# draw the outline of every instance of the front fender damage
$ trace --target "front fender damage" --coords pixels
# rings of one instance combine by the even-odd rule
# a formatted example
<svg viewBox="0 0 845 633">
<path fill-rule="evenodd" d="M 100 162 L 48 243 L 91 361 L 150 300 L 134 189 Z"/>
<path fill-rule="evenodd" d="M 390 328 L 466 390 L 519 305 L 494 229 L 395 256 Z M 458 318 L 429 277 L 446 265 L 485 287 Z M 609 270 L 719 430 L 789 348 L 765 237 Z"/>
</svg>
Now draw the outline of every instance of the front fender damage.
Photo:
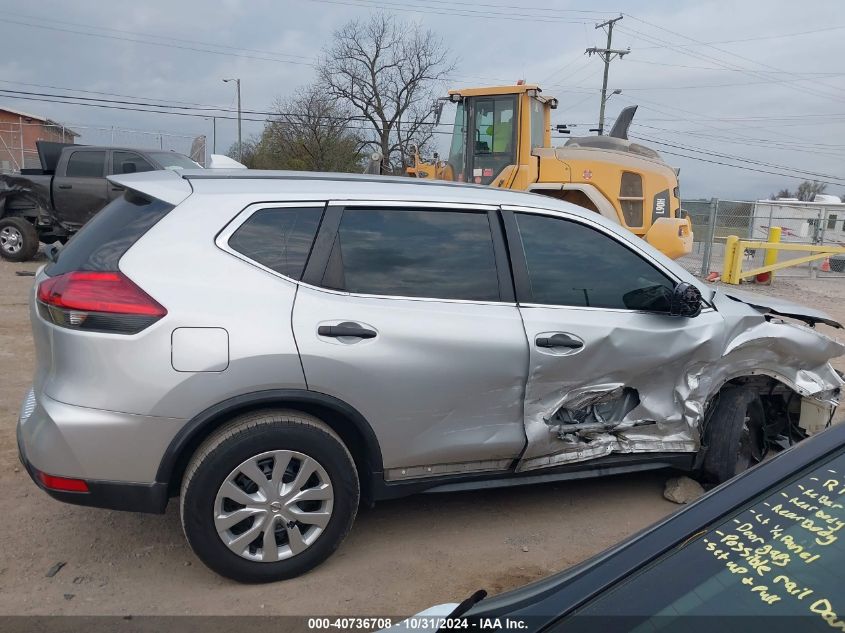
<svg viewBox="0 0 845 633">
<path fill-rule="evenodd" d="M 653 352 L 664 357 L 657 371 L 636 371 L 628 364 L 607 359 L 608 366 L 616 365 L 594 383 L 566 386 L 555 399 L 525 400 L 526 434 L 534 444 L 516 470 L 523 471 L 597 458 L 614 453 L 697 452 L 701 445 L 701 430 L 709 402 L 726 383 L 743 377 L 767 377 L 833 415 L 844 381 L 828 361 L 845 353 L 843 343 L 808 326 L 784 320 L 764 306 L 750 304 L 717 292 L 712 303 L 722 318 L 711 322 L 696 336 L 667 342 L 665 348 Z M 622 328 L 607 333 L 607 350 L 624 350 L 631 332 Z M 823 322 L 815 310 L 811 318 L 816 322 Z M 678 342 L 688 349 L 679 350 Z"/>
</svg>

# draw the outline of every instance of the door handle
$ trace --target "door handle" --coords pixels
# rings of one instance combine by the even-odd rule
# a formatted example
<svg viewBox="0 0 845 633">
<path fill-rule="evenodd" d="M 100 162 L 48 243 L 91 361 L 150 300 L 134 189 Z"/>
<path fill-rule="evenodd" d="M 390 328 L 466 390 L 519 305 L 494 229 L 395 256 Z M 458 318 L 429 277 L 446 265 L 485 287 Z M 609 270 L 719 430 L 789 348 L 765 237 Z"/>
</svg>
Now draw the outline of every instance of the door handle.
<svg viewBox="0 0 845 633">
<path fill-rule="evenodd" d="M 536 343 L 537 347 L 546 348 L 560 348 L 579 349 L 583 347 L 583 342 L 565 334 L 555 334 L 550 337 L 541 337 L 536 339 Z"/>
<path fill-rule="evenodd" d="M 111 191 L 125 191 L 125 189 L 123 187 L 113 186 L 111 187 Z"/>
<path fill-rule="evenodd" d="M 57 186 L 60 189 L 72 189 L 72 185 L 66 184 L 61 184 Z"/>
<path fill-rule="evenodd" d="M 318 327 L 317 335 L 329 337 L 355 337 L 363 339 L 371 339 L 377 337 L 377 332 L 371 329 L 365 328 L 355 323 L 349 322 L 345 322 L 337 325 L 323 325 Z"/>
</svg>

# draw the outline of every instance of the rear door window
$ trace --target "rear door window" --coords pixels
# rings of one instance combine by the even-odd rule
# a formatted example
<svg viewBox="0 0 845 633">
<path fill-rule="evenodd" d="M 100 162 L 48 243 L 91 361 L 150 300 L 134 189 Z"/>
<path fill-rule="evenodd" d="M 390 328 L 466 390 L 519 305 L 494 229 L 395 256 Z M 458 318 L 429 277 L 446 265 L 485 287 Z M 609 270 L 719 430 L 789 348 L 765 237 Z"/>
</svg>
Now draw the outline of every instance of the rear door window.
<svg viewBox="0 0 845 633">
<path fill-rule="evenodd" d="M 100 177 L 104 177 L 105 173 L 106 151 L 75 151 L 70 156 L 67 164 L 66 173 L 66 177 L 86 177 L 91 178 Z"/>
<path fill-rule="evenodd" d="M 489 301 L 498 301 L 500 297 L 492 237 L 487 213 L 443 210 L 383 209 L 354 208 L 344 210 L 322 284 L 326 287 L 362 294 L 408 297 Z"/>
<path fill-rule="evenodd" d="M 323 211 L 323 206 L 296 208 L 267 208 L 256 211 L 232 234 L 228 241 L 229 247 L 248 258 L 274 271 L 296 280 L 301 278 Z"/>
</svg>

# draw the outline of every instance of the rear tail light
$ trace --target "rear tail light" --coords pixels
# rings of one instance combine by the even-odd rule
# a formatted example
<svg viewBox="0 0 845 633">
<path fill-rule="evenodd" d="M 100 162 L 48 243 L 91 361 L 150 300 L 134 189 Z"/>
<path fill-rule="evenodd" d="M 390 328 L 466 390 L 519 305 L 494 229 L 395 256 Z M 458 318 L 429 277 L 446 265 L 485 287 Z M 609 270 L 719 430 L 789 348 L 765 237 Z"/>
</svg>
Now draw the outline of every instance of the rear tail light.
<svg viewBox="0 0 845 633">
<path fill-rule="evenodd" d="M 61 477 L 49 475 L 43 472 L 37 471 L 37 475 L 40 482 L 47 488 L 51 490 L 70 492 L 80 492 L 85 493 L 90 492 L 86 480 Z"/>
<path fill-rule="evenodd" d="M 59 326 L 83 330 L 127 334 L 137 333 L 167 314 L 166 309 L 120 272 L 84 271 L 74 271 L 44 280 L 38 287 L 37 296 L 39 312 L 46 319 Z"/>
</svg>

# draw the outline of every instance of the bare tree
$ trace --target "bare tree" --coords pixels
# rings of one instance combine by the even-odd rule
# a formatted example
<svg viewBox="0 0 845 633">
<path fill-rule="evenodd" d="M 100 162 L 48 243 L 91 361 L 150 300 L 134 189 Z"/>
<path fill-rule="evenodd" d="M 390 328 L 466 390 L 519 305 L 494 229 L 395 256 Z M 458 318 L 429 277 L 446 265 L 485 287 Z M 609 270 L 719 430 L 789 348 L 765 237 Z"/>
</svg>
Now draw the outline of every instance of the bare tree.
<svg viewBox="0 0 845 633">
<path fill-rule="evenodd" d="M 370 147 L 383 155 L 382 171 L 398 173 L 410 163 L 411 143 L 423 148 L 432 140 L 434 124 L 432 109 L 435 86 L 454 68 L 449 59 L 449 52 L 442 41 L 429 30 L 423 30 L 415 23 L 407 23 L 385 14 L 374 14 L 367 19 L 351 21 L 335 32 L 332 44 L 325 50 L 318 64 L 318 74 L 328 93 L 342 104 L 346 104 L 371 131 Z"/>
<path fill-rule="evenodd" d="M 771 199 L 787 198 L 795 198 L 801 201 L 812 201 L 817 194 L 824 194 L 828 184 L 817 181 L 803 181 L 795 191 L 791 191 L 787 188 L 781 190 L 776 194 L 770 196 Z"/>
<path fill-rule="evenodd" d="M 299 89 L 291 98 L 284 100 L 277 99 L 273 107 L 275 113 L 265 125 L 260 137 L 248 139 L 244 144 L 244 164 L 251 168 L 268 169 L 287 169 L 311 171 L 356 172 L 362 170 L 362 151 L 365 144 L 355 125 L 350 125 L 351 117 L 349 112 L 321 89 L 314 85 Z"/>
<path fill-rule="evenodd" d="M 817 194 L 822 194 L 826 189 L 826 183 L 822 183 L 814 180 L 815 181 L 803 181 L 798 187 L 796 191 L 796 197 L 802 201 L 812 201 Z"/>
</svg>

